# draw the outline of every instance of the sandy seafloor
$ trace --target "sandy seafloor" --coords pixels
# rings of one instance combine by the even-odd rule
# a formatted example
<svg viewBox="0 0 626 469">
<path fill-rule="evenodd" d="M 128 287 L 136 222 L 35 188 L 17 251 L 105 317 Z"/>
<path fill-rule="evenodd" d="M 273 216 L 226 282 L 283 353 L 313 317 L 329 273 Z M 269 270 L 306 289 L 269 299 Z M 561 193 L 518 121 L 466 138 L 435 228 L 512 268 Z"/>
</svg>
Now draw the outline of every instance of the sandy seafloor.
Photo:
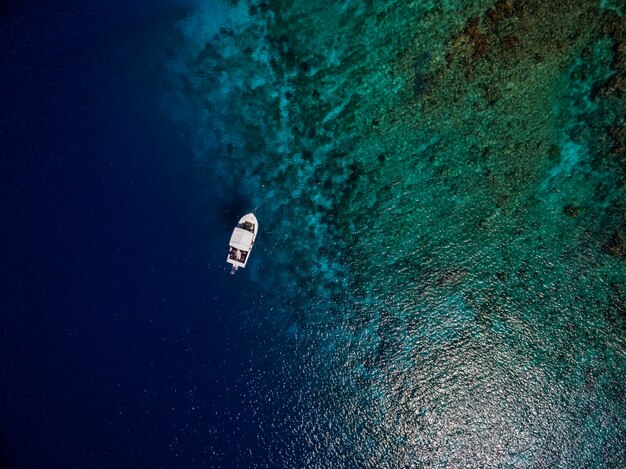
<svg viewBox="0 0 626 469">
<path fill-rule="evenodd" d="M 143 330 L 141 342 L 101 321 L 117 339 L 115 350 L 122 361 L 131 349 L 134 369 L 102 364 L 97 379 L 87 373 L 83 406 L 101 394 L 91 384 L 127 383 L 134 400 L 126 403 L 123 391 L 90 418 L 106 440 L 87 435 L 76 451 L 83 461 L 147 466 L 282 467 L 620 467 L 626 466 L 626 159 L 625 132 L 626 9 L 616 0 L 480 1 L 233 1 L 184 4 L 159 17 L 169 39 L 154 42 L 151 75 L 160 77 L 150 96 L 159 97 L 149 119 L 162 120 L 179 156 L 174 164 L 152 128 L 153 149 L 162 159 L 140 191 L 170 181 L 151 206 L 151 223 L 166 232 L 147 230 L 154 244 L 140 259 L 165 252 L 145 296 L 143 279 L 122 288 L 138 312 L 125 327 Z M 238 215 L 254 208 L 262 228 L 248 268 L 229 278 L 219 250 Z M 24 436 L 4 437 L 9 458 L 28 461 Z M 140 181 L 150 156 L 132 164 L 131 174 Z M 145 262 L 135 261 L 131 277 L 145 279 Z M 134 375 L 159 360 L 166 370 Z M 128 276 L 125 256 L 117 266 L 122 279 Z M 124 418 L 125 405 L 142 410 Z M 78 427 L 85 424 L 80 412 L 73 416 Z M 115 205 L 124 206 L 131 189 Z M 124 313 L 129 302 L 114 303 Z"/>
</svg>

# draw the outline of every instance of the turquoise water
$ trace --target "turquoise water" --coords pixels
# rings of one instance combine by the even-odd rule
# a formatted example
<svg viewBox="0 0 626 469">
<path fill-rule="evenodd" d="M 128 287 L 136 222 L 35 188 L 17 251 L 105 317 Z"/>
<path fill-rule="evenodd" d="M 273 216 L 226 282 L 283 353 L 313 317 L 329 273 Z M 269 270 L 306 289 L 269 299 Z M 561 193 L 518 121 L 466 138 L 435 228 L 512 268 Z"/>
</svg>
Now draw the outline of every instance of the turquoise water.
<svg viewBox="0 0 626 469">
<path fill-rule="evenodd" d="M 618 2 L 500 1 L 443 2 L 355 1 L 317 3 L 297 1 L 242 1 L 200 6 L 180 23 L 180 41 L 172 46 L 168 68 L 173 90 L 169 97 L 174 119 L 188 130 L 205 184 L 221 188 L 221 196 L 257 210 L 262 230 L 254 255 L 245 273 L 264 290 L 264 306 L 283 332 L 271 343 L 270 358 L 275 363 L 277 387 L 257 389 L 251 407 L 273 399 L 294 412 L 270 425 L 291 449 L 276 451 L 273 465 L 388 467 L 420 466 L 617 467 L 626 464 L 626 226 L 624 120 L 625 16 Z"/>
</svg>

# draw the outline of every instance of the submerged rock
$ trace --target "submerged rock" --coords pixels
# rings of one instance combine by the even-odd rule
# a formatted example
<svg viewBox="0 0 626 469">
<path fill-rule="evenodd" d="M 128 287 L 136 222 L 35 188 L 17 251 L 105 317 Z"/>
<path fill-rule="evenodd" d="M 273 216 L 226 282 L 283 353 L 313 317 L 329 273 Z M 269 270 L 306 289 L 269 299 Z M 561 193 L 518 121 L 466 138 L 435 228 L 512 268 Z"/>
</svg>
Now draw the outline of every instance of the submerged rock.
<svg viewBox="0 0 626 469">
<path fill-rule="evenodd" d="M 626 257 L 626 230 L 620 231 L 614 233 L 604 248 L 606 253 L 614 257 Z"/>
<path fill-rule="evenodd" d="M 569 205 L 569 204 L 564 206 L 563 211 L 564 214 L 571 218 L 576 218 L 580 213 L 580 207 L 573 205 Z"/>
</svg>

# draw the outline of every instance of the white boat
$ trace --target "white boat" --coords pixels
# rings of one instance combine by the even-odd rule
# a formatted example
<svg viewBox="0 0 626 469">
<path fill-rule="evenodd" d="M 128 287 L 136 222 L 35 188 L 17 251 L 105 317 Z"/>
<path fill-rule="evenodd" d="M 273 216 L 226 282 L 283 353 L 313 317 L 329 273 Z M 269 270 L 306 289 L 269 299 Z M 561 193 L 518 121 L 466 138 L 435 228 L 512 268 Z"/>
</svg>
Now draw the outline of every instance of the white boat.
<svg viewBox="0 0 626 469">
<path fill-rule="evenodd" d="M 249 213 L 242 217 L 234 229 L 229 242 L 229 250 L 227 258 L 227 262 L 233 266 L 231 272 L 232 275 L 240 267 L 245 267 L 248 260 L 250 252 L 254 244 L 258 229 L 258 221 L 253 213 Z"/>
</svg>

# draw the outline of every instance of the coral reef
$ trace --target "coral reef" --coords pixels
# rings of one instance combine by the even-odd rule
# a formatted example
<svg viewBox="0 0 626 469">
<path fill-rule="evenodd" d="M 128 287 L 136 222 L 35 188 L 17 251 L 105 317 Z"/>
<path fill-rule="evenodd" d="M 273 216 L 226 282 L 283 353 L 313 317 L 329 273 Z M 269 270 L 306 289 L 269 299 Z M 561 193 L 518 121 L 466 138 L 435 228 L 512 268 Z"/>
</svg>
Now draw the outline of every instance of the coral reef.
<svg viewBox="0 0 626 469">
<path fill-rule="evenodd" d="M 336 425 L 343 433 L 331 442 L 314 440 L 332 455 L 352 454 L 346 465 L 374 466 L 490 464 L 517 465 L 615 465 L 624 457 L 624 333 L 626 227 L 624 115 L 625 20 L 618 7 L 584 0 L 524 0 L 420 2 L 384 1 L 318 3 L 295 0 L 238 2 L 224 29 L 182 59 L 185 93 L 201 124 L 196 140 L 199 154 L 209 154 L 216 179 L 234 174 L 251 206 L 257 206 L 266 231 L 260 236 L 258 277 L 276 299 L 285 320 L 311 350 L 327 387 L 317 395 L 325 419 L 309 425 Z M 330 417 L 323 393 L 336 396 Z"/>
</svg>

